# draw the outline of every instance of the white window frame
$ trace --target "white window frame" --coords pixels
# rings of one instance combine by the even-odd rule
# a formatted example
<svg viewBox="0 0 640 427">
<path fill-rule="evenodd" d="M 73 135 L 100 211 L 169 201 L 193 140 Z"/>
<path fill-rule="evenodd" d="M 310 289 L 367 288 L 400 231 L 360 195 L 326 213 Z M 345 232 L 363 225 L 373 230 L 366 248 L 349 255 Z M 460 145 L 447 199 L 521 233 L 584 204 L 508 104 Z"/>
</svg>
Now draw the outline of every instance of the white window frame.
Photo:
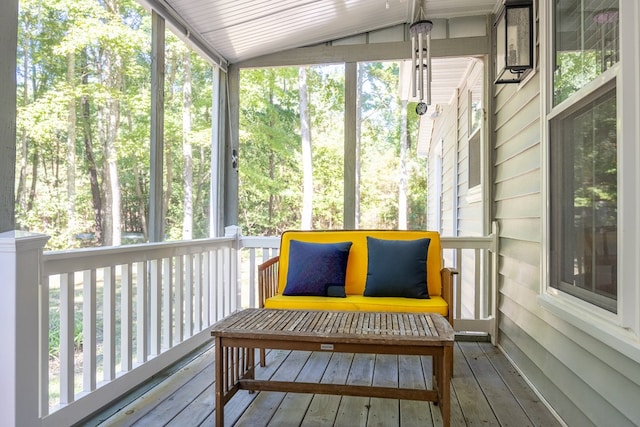
<svg viewBox="0 0 640 427">
<path fill-rule="evenodd" d="M 637 24 L 640 20 L 640 6 L 636 0 L 620 0 L 620 62 L 597 78 L 597 81 L 581 89 L 578 94 L 584 94 L 612 79 L 617 79 L 616 94 L 618 130 L 617 136 L 618 144 L 617 162 L 618 168 L 618 284 L 617 313 L 615 314 L 563 292 L 550 286 L 550 207 L 548 203 L 550 194 L 550 168 L 549 163 L 550 121 L 569 106 L 552 108 L 553 71 L 552 0 L 541 1 L 541 14 L 545 29 L 540 32 L 542 57 L 546 59 L 541 66 L 541 117 L 542 157 L 541 162 L 543 171 L 542 196 L 546 203 L 542 215 L 543 241 L 541 248 L 541 264 L 542 274 L 540 304 L 559 318 L 578 328 L 587 334 L 609 344 L 630 357 L 640 358 L 640 259 L 640 202 L 638 191 L 640 184 L 640 148 L 637 143 L 640 132 L 640 95 L 637 91 L 640 84 L 640 78 L 637 71 L 640 63 L 640 31 Z"/>
</svg>

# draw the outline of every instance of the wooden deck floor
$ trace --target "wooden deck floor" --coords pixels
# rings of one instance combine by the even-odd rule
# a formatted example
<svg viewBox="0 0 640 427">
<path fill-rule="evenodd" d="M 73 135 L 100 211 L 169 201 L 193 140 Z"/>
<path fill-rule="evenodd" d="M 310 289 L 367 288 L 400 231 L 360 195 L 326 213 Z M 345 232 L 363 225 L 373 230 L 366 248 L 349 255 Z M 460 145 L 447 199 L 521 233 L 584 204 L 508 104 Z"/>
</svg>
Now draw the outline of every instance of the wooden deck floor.
<svg viewBox="0 0 640 427">
<path fill-rule="evenodd" d="M 249 393 L 241 390 L 225 407 L 225 426 L 441 426 L 440 410 L 433 403 L 403 400 L 273 392 Z M 456 342 L 451 394 L 452 400 L 452 426 L 560 426 L 558 422 L 540 401 L 497 348 L 488 343 L 470 342 Z M 214 426 L 214 354 L 209 346 L 187 363 L 130 396 L 83 425 L 88 426 Z M 430 387 L 431 361 L 431 357 L 357 355 L 340 353 L 271 351 L 267 356 L 267 367 L 258 369 L 256 377 L 266 379 L 313 381 L 364 384 L 373 383 L 386 386 Z"/>
</svg>

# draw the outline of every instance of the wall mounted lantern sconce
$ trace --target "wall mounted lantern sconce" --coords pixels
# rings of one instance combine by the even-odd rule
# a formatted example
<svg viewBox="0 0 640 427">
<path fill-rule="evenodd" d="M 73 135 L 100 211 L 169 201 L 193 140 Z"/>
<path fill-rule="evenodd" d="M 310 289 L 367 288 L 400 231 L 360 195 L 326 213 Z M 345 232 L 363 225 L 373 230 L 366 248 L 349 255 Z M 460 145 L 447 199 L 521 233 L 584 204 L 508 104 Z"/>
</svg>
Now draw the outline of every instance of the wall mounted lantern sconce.
<svg viewBox="0 0 640 427">
<path fill-rule="evenodd" d="M 495 74 L 495 83 L 520 83 L 528 70 L 533 69 L 533 8 L 531 0 L 506 0 L 494 24 L 493 30 L 496 43 Z"/>
</svg>

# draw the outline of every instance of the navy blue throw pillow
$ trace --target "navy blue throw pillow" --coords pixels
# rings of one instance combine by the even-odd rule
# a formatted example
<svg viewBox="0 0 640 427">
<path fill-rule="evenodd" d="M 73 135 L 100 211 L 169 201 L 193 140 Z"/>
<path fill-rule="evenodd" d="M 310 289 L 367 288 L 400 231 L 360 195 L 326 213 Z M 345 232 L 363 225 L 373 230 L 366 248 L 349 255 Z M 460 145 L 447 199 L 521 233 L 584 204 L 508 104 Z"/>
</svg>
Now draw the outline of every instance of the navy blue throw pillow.
<svg viewBox="0 0 640 427">
<path fill-rule="evenodd" d="M 282 295 L 294 296 L 343 296 L 345 291 L 339 292 L 338 286 L 344 289 L 348 255 L 353 242 L 325 243 L 313 243 L 291 240 L 289 251 L 289 261 L 286 285 Z M 327 293 L 331 286 L 331 295 Z"/>
<path fill-rule="evenodd" d="M 425 299 L 429 298 L 427 284 L 426 265 L 428 249 L 430 242 L 429 238 L 410 240 L 384 240 L 367 236 L 368 258 L 367 276 L 364 293 L 365 296 L 383 297 L 401 297 Z"/>
</svg>

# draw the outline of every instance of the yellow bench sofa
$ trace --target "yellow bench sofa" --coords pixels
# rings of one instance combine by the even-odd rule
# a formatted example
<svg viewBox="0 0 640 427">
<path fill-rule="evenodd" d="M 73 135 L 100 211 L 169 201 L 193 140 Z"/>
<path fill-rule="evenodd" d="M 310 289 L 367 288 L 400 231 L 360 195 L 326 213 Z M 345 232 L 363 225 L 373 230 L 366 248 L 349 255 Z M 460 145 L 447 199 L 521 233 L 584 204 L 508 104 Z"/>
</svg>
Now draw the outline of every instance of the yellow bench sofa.
<svg viewBox="0 0 640 427">
<path fill-rule="evenodd" d="M 280 309 L 338 310 L 393 312 L 434 312 L 442 315 L 453 325 L 452 299 L 453 276 L 457 271 L 442 266 L 442 251 L 439 233 L 432 231 L 368 230 L 350 230 L 306 231 L 293 230 L 282 233 L 279 255 L 258 266 L 259 296 L 259 304 L 261 308 Z M 365 288 L 369 271 L 369 246 L 374 247 L 374 242 L 368 244 L 368 238 L 390 241 L 416 241 L 420 239 L 429 239 L 426 260 L 426 285 L 428 289 L 428 297 L 409 298 L 401 296 L 365 296 Z M 344 281 L 344 297 L 309 295 L 284 295 L 289 271 L 292 241 L 321 244 L 344 242 L 351 242 L 346 265 L 346 273 Z"/>
</svg>

